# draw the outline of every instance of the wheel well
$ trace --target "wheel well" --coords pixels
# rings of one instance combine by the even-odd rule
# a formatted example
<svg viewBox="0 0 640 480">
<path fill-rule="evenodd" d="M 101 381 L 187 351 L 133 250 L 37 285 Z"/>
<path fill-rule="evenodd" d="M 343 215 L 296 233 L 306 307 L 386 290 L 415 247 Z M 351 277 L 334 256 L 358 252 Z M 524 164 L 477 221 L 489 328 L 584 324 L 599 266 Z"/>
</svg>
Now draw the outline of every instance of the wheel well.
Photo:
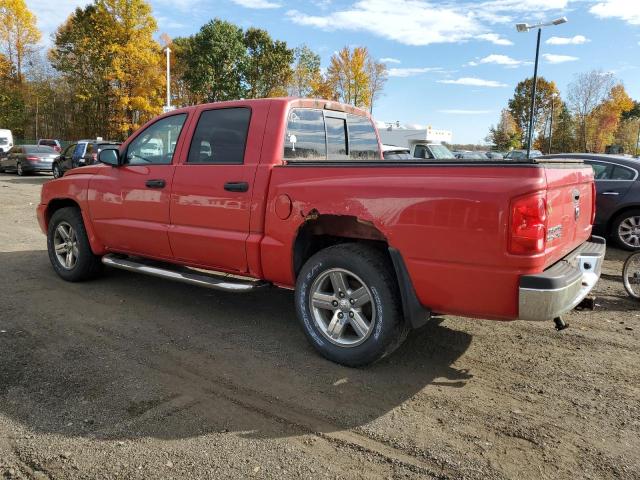
<svg viewBox="0 0 640 480">
<path fill-rule="evenodd" d="M 50 201 L 47 207 L 46 214 L 46 222 L 48 226 L 50 220 L 54 213 L 58 210 L 62 208 L 69 207 L 75 207 L 81 209 L 78 203 L 73 200 L 69 199 L 55 199 Z"/>
<path fill-rule="evenodd" d="M 609 235 L 613 233 L 612 230 L 614 221 L 621 215 L 627 212 L 635 210 L 640 211 L 640 205 L 632 205 L 630 206 L 626 206 L 615 212 L 609 219 L 606 226 L 606 235 Z"/>
<path fill-rule="evenodd" d="M 354 216 L 342 215 L 315 215 L 312 219 L 308 220 L 298 231 L 293 250 L 293 263 L 294 273 L 296 277 L 307 260 L 317 252 L 332 245 L 349 242 L 356 242 L 366 244 L 381 251 L 388 256 L 388 243 L 383 234 L 370 222 L 361 220 Z"/>
</svg>

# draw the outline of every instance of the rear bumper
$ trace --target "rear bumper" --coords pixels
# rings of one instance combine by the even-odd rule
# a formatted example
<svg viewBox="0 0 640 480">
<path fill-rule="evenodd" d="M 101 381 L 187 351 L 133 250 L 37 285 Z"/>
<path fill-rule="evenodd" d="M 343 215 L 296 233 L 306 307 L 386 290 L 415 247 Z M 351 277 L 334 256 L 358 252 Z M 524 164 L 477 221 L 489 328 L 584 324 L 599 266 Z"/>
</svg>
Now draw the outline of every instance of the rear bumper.
<svg viewBox="0 0 640 480">
<path fill-rule="evenodd" d="M 22 162 L 23 171 L 30 172 L 45 172 L 52 173 L 52 168 L 53 162 L 31 162 L 25 161 L 27 162 Z"/>
<path fill-rule="evenodd" d="M 590 239 L 564 258 L 540 274 L 525 275 L 520 278 L 519 293 L 519 319 L 526 320 L 552 320 L 573 309 L 586 297 L 596 284 L 600 276 L 606 249 L 606 243 L 603 237 L 592 236 Z"/>
</svg>

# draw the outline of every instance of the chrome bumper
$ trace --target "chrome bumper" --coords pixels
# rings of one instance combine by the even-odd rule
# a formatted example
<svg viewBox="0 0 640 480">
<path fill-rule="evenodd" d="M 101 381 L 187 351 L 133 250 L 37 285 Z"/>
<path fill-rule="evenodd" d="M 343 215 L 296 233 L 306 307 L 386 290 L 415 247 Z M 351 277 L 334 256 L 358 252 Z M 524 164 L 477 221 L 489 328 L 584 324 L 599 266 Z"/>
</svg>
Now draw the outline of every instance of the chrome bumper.
<svg viewBox="0 0 640 480">
<path fill-rule="evenodd" d="M 600 276 L 606 249 L 606 243 L 603 237 L 592 236 L 589 240 L 564 258 L 540 274 L 522 276 L 520 280 L 519 293 L 519 319 L 526 320 L 552 320 L 573 309 L 586 297 L 596 284 Z"/>
</svg>

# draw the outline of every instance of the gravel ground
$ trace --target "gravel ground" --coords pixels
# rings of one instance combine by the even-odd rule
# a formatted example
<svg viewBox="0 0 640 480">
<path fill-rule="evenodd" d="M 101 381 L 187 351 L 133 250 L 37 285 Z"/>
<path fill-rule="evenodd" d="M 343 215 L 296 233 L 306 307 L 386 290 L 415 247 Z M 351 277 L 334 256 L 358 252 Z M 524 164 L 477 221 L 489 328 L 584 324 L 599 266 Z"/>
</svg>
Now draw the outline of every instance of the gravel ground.
<svg viewBox="0 0 640 480">
<path fill-rule="evenodd" d="M 569 329 L 556 333 L 552 323 L 496 322 L 449 317 L 437 319 L 413 334 L 394 355 L 367 369 L 348 369 L 323 360 L 311 350 L 295 320 L 292 293 L 273 289 L 239 297 L 111 269 L 99 280 L 81 284 L 65 283 L 55 275 L 47 259 L 45 238 L 38 229 L 34 211 L 45 176 L 21 178 L 0 174 L 0 478 L 73 479 L 102 478 L 423 478 L 515 479 L 640 478 L 640 381 L 639 366 L 640 306 L 625 295 L 619 276 L 626 253 L 609 250 L 595 310 L 568 314 Z"/>
</svg>

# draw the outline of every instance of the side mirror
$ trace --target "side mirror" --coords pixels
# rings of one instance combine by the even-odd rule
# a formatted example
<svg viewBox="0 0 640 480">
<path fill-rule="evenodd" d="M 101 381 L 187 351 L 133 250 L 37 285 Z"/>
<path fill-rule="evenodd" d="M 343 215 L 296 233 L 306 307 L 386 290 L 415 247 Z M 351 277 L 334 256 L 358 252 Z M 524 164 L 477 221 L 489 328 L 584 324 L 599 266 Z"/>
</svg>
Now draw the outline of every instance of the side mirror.
<svg viewBox="0 0 640 480">
<path fill-rule="evenodd" d="M 120 163 L 119 150 L 118 148 L 104 148 L 99 152 L 97 160 L 101 163 L 109 165 L 113 167 L 117 167 Z"/>
</svg>

